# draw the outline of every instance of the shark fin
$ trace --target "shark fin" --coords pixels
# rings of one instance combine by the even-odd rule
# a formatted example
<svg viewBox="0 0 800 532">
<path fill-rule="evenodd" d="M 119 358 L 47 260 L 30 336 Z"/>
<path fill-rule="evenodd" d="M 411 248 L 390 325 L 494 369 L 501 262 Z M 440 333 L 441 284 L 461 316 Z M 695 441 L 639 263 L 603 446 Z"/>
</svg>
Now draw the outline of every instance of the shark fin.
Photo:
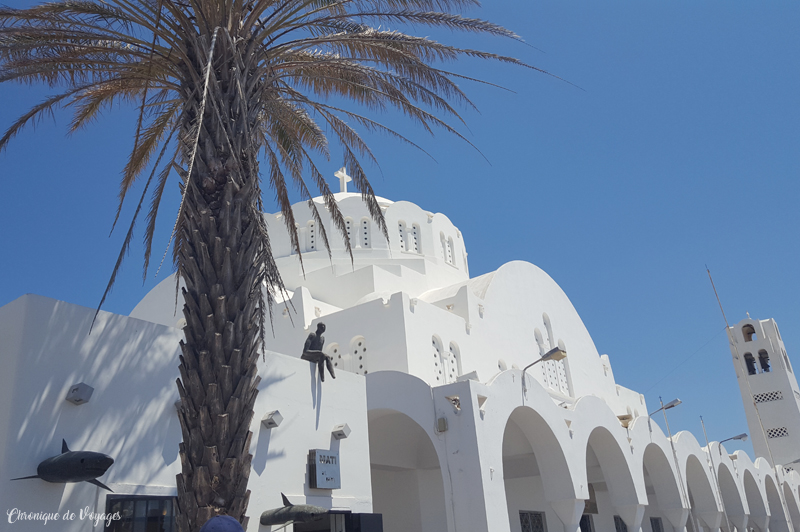
<svg viewBox="0 0 800 532">
<path fill-rule="evenodd" d="M 282 498 L 284 505 L 284 506 L 289 507 L 293 506 L 289 501 L 287 497 L 282 493 L 281 494 Z"/>
<path fill-rule="evenodd" d="M 65 440 L 63 438 L 62 440 L 62 451 L 60 452 L 65 453 L 70 452 L 70 451 Z"/>
<path fill-rule="evenodd" d="M 42 478 L 37 475 L 33 475 L 35 476 L 30 476 L 22 477 L 11 479 L 12 480 L 20 480 L 27 479 Z"/>
<path fill-rule="evenodd" d="M 93 479 L 85 481 L 92 484 L 109 491 L 113 493 L 113 490 L 112 490 L 104 484 L 98 480 L 96 479 Z"/>
</svg>

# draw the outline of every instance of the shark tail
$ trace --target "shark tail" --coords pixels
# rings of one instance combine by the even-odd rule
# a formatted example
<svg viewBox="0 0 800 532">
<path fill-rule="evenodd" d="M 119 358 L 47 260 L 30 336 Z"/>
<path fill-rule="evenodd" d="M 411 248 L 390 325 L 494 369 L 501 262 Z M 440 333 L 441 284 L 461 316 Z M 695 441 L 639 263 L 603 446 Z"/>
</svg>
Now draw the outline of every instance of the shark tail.
<svg viewBox="0 0 800 532">
<path fill-rule="evenodd" d="M 42 478 L 38 475 L 32 475 L 34 476 L 30 476 L 22 477 L 11 479 L 12 481 L 14 480 L 33 479 L 38 478 Z"/>
<path fill-rule="evenodd" d="M 293 506 L 289 501 L 287 497 L 282 493 L 281 493 L 283 504 L 284 502 L 284 506 L 288 507 Z M 28 478 L 33 478 L 31 477 L 25 477 Z"/>
<path fill-rule="evenodd" d="M 62 453 L 65 453 L 70 451 L 65 440 L 66 439 L 62 439 Z"/>
</svg>

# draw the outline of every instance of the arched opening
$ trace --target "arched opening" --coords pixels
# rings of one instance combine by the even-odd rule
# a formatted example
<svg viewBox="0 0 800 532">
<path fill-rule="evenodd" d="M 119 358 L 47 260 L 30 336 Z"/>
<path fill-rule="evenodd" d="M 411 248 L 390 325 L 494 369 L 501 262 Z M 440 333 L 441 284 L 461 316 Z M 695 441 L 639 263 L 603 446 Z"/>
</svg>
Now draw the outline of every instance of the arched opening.
<svg viewBox="0 0 800 532">
<path fill-rule="evenodd" d="M 355 248 L 357 244 L 356 231 L 354 222 L 352 218 L 348 217 L 345 220 L 345 226 L 348 240 L 349 240 L 351 248 Z"/>
<path fill-rule="evenodd" d="M 699 531 L 701 526 L 705 528 L 716 529 L 723 518 L 717 504 L 713 487 L 709 478 L 710 472 L 705 465 L 701 463 L 697 456 L 692 454 L 688 456 L 686 463 L 686 480 L 691 510 L 687 527 L 691 527 L 695 531 Z"/>
<path fill-rule="evenodd" d="M 446 382 L 451 383 L 456 382 L 459 375 L 461 375 L 461 365 L 460 352 L 458 346 L 455 342 L 450 342 L 449 346 L 449 350 L 446 363 Z"/>
<path fill-rule="evenodd" d="M 452 265 L 456 266 L 455 259 L 455 255 L 454 242 L 452 237 L 449 237 L 447 241 L 447 262 Z"/>
<path fill-rule="evenodd" d="M 361 221 L 361 232 L 360 243 L 362 248 L 370 248 L 371 239 L 370 236 L 370 223 L 368 218 L 364 217 Z"/>
<path fill-rule="evenodd" d="M 433 378 L 431 382 L 436 386 L 446 383 L 445 362 L 442 350 L 442 342 L 435 334 L 432 338 L 432 368 Z"/>
<path fill-rule="evenodd" d="M 747 324 L 742 327 L 742 333 L 745 342 L 750 342 L 758 339 L 754 328 L 751 324 Z"/>
<path fill-rule="evenodd" d="M 763 349 L 758 351 L 759 360 L 759 364 L 763 373 L 770 372 L 770 364 L 769 355 L 766 350 Z"/>
<path fill-rule="evenodd" d="M 756 363 L 755 365 L 755 360 L 752 354 L 748 352 L 743 355 L 749 375 L 753 375 L 757 374 Z"/>
<path fill-rule="evenodd" d="M 725 464 L 721 463 L 717 469 L 717 477 L 720 488 L 720 492 L 729 523 L 723 520 L 722 525 L 728 532 L 734 532 L 728 526 L 734 527 L 739 531 L 744 532 L 747 522 L 747 517 L 738 487 L 731 471 Z"/>
<path fill-rule="evenodd" d="M 745 495 L 750 512 L 749 513 L 748 527 L 755 527 L 760 531 L 764 532 L 769 522 L 765 505 L 757 483 L 749 470 L 745 469 L 743 476 L 743 480 Z"/>
<path fill-rule="evenodd" d="M 421 232 L 420 227 L 417 223 L 412 225 L 411 242 L 411 251 L 421 254 L 422 252 Z"/>
<path fill-rule="evenodd" d="M 368 372 L 368 368 L 367 347 L 365 338 L 362 336 L 355 336 L 350 343 L 350 350 L 348 359 L 348 363 L 345 367 L 345 370 L 361 375 L 366 375 Z"/>
<path fill-rule="evenodd" d="M 306 251 L 308 252 L 315 251 L 317 246 L 316 222 L 312 220 L 307 223 L 306 244 Z"/>
<path fill-rule="evenodd" d="M 655 443 L 651 443 L 646 447 L 643 459 L 643 473 L 648 502 L 645 512 L 643 523 L 650 523 L 651 532 L 669 530 L 669 526 L 676 528 L 683 525 L 681 521 L 683 504 L 681 494 L 669 460 L 663 449 Z"/>
<path fill-rule="evenodd" d="M 794 529 L 797 530 L 800 528 L 800 509 L 789 484 L 786 481 L 783 485 L 784 495 L 789 511 Z"/>
<path fill-rule="evenodd" d="M 399 242 L 399 246 L 401 251 L 408 251 L 407 244 L 407 230 L 406 225 L 404 221 L 399 221 L 398 224 Z"/>
<path fill-rule="evenodd" d="M 770 532 L 788 532 L 789 528 L 779 493 L 772 476 L 765 476 L 765 485 L 770 514 L 769 528 Z"/>
<path fill-rule="evenodd" d="M 561 520 L 548 502 L 574 498 L 574 492 L 568 467 L 563 451 L 551 428 L 539 414 L 529 407 L 518 407 L 510 415 L 503 434 L 503 479 L 506 496 L 506 502 L 511 532 L 521 532 L 525 530 L 560 530 Z"/>
<path fill-rule="evenodd" d="M 638 504 L 638 499 L 629 467 L 622 450 L 613 435 L 604 427 L 596 427 L 590 435 L 586 451 L 586 459 L 587 481 L 596 495 L 597 513 L 592 516 L 594 530 L 616 530 L 622 524 L 632 528 L 636 523 L 632 522 L 633 515 L 628 510 Z"/>
<path fill-rule="evenodd" d="M 406 532 L 410 531 L 437 532 L 447 531 L 444 486 L 439 459 L 430 437 L 416 422 L 406 415 L 392 410 L 373 410 L 368 413 L 369 431 L 370 464 L 372 484 L 373 512 L 383 514 L 384 532 Z"/>
</svg>

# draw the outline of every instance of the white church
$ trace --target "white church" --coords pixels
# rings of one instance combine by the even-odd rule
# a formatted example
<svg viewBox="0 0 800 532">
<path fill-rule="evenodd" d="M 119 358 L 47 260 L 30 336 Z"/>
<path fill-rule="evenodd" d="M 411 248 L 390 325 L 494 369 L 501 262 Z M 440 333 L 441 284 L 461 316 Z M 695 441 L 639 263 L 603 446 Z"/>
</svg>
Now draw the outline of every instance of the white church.
<svg viewBox="0 0 800 532">
<path fill-rule="evenodd" d="M 647 415 L 660 416 L 659 405 L 646 405 L 644 395 L 616 383 L 608 355 L 601 355 L 566 294 L 545 272 L 527 262 L 511 262 L 490 273 L 470 279 L 464 237 L 448 218 L 408 202 L 378 199 L 391 234 L 386 242 L 359 197 L 344 188 L 335 196 L 347 224 L 354 262 L 337 239 L 331 237 L 332 259 L 319 245 L 318 232 L 306 202 L 293 206 L 300 228 L 303 270 L 277 215 L 266 215 L 273 248 L 292 303 L 278 306 L 264 363 L 253 428 L 248 531 L 423 532 L 768 532 L 800 532 L 800 475 L 791 465 L 800 459 L 800 390 L 775 321 L 747 319 L 728 329 L 731 351 L 757 459 L 741 451 L 729 454 L 720 443 L 699 442 L 688 432 L 665 434 Z M 0 507 L 1 530 L 172 532 L 181 433 L 176 413 L 179 340 L 183 323 L 175 304 L 174 277 L 154 288 L 126 317 L 102 311 L 89 335 L 94 309 L 28 294 L 0 308 Z M 97 451 L 116 461 L 99 480 L 114 492 L 86 482 L 66 483 L 9 479 L 34 475 L 40 462 L 61 452 L 63 438 L 72 450 Z M 324 351 L 333 358 L 337 377 L 321 383 L 315 365 L 299 358 L 305 338 L 322 322 L 327 326 Z M 308 504 L 332 510 L 314 522 L 260 525 L 261 512 L 283 506 L 281 492 L 294 504 Z M 338 466 L 321 482 L 308 457 L 334 456 Z M 79 516 L 44 525 L 36 514 L 71 512 Z M 94 514 L 118 515 L 115 521 L 92 520 Z M 329 234 L 337 234 L 329 219 L 323 220 Z M 347 515 L 373 516 L 360 522 Z"/>
</svg>

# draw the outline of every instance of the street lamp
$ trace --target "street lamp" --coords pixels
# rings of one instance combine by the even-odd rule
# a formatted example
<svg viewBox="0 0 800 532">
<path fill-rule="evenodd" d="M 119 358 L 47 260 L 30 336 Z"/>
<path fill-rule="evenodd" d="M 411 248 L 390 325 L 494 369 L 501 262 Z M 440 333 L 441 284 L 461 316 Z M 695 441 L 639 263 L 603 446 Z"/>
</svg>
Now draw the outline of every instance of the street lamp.
<svg viewBox="0 0 800 532">
<path fill-rule="evenodd" d="M 523 370 L 522 380 L 523 392 L 527 392 L 525 380 L 525 372 L 531 367 L 541 362 L 549 360 L 558 361 L 566 358 L 567 354 L 563 343 L 559 339 L 558 345 L 544 354 L 541 358 L 526 366 Z"/>
<path fill-rule="evenodd" d="M 651 416 L 661 411 L 664 411 L 673 408 L 683 403 L 681 400 L 676 398 L 665 405 L 661 402 L 662 407 L 651 413 L 647 416 Z M 666 414 L 665 416 L 665 422 L 666 420 Z"/>
<path fill-rule="evenodd" d="M 719 442 L 720 444 L 731 440 L 738 440 L 744 442 L 746 442 L 748 438 L 748 434 L 747 433 L 743 433 L 736 436 L 722 440 Z"/>
</svg>

